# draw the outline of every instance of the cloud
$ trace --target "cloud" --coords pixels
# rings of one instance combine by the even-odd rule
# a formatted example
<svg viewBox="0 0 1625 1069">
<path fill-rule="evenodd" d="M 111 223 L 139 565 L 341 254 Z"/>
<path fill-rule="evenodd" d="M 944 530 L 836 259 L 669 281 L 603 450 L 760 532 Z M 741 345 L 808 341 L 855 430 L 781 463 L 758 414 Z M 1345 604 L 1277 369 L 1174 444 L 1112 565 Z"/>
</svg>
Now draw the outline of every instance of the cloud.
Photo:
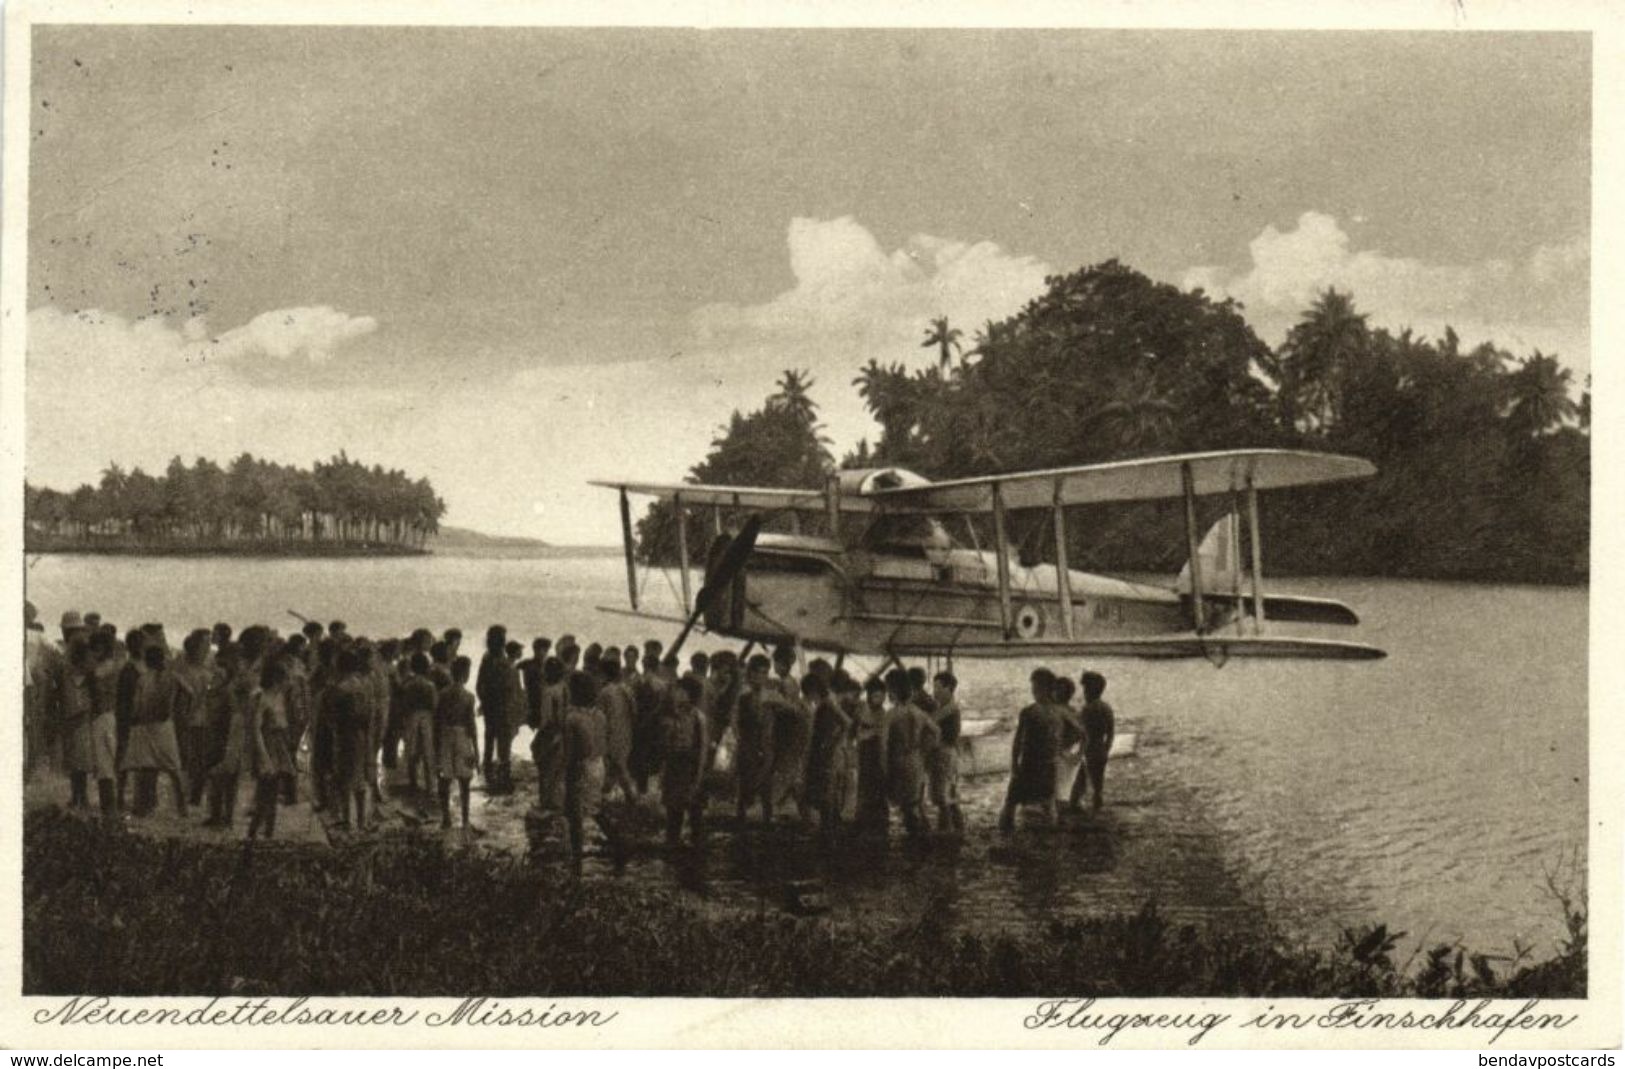
<svg viewBox="0 0 1625 1069">
<path fill-rule="evenodd" d="M 26 468 L 30 479 L 61 487 L 92 480 L 108 461 L 159 469 L 174 454 L 222 459 L 243 451 L 306 463 L 331 443 L 335 452 L 346 441 L 367 443 L 377 416 L 367 410 L 380 397 L 400 395 L 363 390 L 327 395 L 306 390 L 302 384 L 276 385 L 251 368 L 257 358 L 322 360 L 351 340 L 377 328 L 372 318 L 346 316 L 327 308 L 269 311 L 244 325 L 214 336 L 200 317 L 176 324 L 161 318 L 130 319 L 93 310 L 71 313 L 47 305 L 29 312 L 26 363 Z"/>
<path fill-rule="evenodd" d="M 820 386 L 813 392 L 840 451 L 876 430 L 850 383 L 857 371 L 872 358 L 922 367 L 937 359 L 936 351 L 920 348 L 929 320 L 944 315 L 963 332 L 965 348 L 985 321 L 1006 318 L 1044 291 L 1044 280 L 1054 269 L 1033 257 L 1011 254 L 993 242 L 969 242 L 925 234 L 913 235 L 897 249 L 887 250 L 868 229 L 850 216 L 828 220 L 794 218 L 787 229 L 787 249 L 794 282 L 789 289 L 758 305 L 714 304 L 699 309 L 692 316 L 694 361 L 713 374 L 750 385 L 743 397 L 759 402 L 784 368 L 809 369 Z"/>
<path fill-rule="evenodd" d="M 1523 353 L 1535 348 L 1558 353 L 1577 366 L 1589 366 L 1590 346 L 1587 315 L 1589 243 L 1585 236 L 1537 248 L 1519 263 L 1498 258 L 1467 265 L 1435 264 L 1416 258 L 1390 256 L 1374 249 L 1356 249 L 1350 236 L 1333 216 L 1312 211 L 1301 214 L 1294 228 L 1284 231 L 1270 224 L 1249 243 L 1249 264 L 1244 268 L 1201 266 L 1186 271 L 1180 285 L 1242 301 L 1247 319 L 1267 342 L 1277 345 L 1319 292 L 1330 286 L 1352 293 L 1358 309 L 1368 314 L 1373 325 L 1438 337 L 1448 324 L 1469 344 L 1487 340 Z"/>
<path fill-rule="evenodd" d="M 323 363 L 331 357 L 333 351 L 348 342 L 376 331 L 378 322 L 369 316 L 351 316 L 324 305 L 312 307 L 295 307 L 260 314 L 244 325 L 221 334 L 216 340 L 220 358 L 231 360 L 263 355 L 285 361 L 295 359 L 311 363 Z"/>
</svg>

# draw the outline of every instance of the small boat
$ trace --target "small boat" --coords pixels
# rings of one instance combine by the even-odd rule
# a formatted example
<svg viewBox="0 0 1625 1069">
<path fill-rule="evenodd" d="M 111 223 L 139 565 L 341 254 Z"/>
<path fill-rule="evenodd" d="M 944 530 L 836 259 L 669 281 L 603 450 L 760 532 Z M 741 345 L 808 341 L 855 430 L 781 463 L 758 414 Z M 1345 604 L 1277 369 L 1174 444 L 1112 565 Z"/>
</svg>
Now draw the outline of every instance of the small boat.
<svg viewBox="0 0 1625 1069">
<path fill-rule="evenodd" d="M 1011 767 L 1011 752 L 1013 741 L 1013 727 L 1004 721 L 991 719 L 963 719 L 958 744 L 961 776 L 974 777 L 1009 774 Z M 1058 797 L 1067 798 L 1081 760 L 1080 749 L 1076 747 L 1061 754 L 1057 787 Z M 1131 732 L 1121 732 L 1115 736 L 1111 753 L 1113 759 L 1134 756 L 1137 746 L 1137 735 Z"/>
</svg>

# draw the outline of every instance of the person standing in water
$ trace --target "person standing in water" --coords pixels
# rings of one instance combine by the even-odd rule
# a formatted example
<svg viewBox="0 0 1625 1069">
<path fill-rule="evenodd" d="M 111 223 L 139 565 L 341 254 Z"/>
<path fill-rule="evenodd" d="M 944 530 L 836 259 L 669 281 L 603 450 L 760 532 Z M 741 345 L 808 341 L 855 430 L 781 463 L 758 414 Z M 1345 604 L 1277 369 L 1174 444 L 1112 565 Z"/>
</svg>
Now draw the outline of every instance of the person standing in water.
<svg viewBox="0 0 1625 1069">
<path fill-rule="evenodd" d="M 405 743 L 404 750 L 409 786 L 416 791 L 419 784 L 418 774 L 421 766 L 422 774 L 421 785 L 425 792 L 432 791 L 438 772 L 435 754 L 435 717 L 439 694 L 430 676 L 430 662 L 427 653 L 418 650 L 412 654 L 409 663 L 409 675 L 398 687 L 400 733 Z"/>
<path fill-rule="evenodd" d="M 774 759 L 774 726 L 778 709 L 782 702 L 779 691 L 768 679 L 769 657 L 758 654 L 751 657 L 747 665 L 746 686 L 735 707 L 734 726 L 737 750 L 735 764 L 737 783 L 736 811 L 742 825 L 752 805 L 760 802 L 764 823 L 771 825 L 773 818 L 772 772 Z"/>
<path fill-rule="evenodd" d="M 921 839 L 926 833 L 923 806 L 925 790 L 925 756 L 937 747 L 938 732 L 930 717 L 913 699 L 914 689 L 907 672 L 897 667 L 888 674 L 885 681 L 888 694 L 893 703 L 889 713 L 886 742 L 887 770 L 887 794 L 900 811 L 907 834 L 912 839 Z"/>
<path fill-rule="evenodd" d="M 1103 804 L 1103 784 L 1106 767 L 1115 736 L 1115 714 L 1111 706 L 1102 699 L 1107 682 L 1102 674 L 1086 670 L 1080 679 L 1085 699 L 1080 718 L 1083 735 L 1083 763 L 1073 784 L 1070 799 L 1071 808 L 1080 811 L 1086 783 L 1092 789 L 1092 809 L 1099 810 Z"/>
<path fill-rule="evenodd" d="M 956 696 L 957 679 L 950 671 L 937 672 L 933 682 L 934 709 L 930 714 L 938 730 L 937 744 L 926 756 L 931 799 L 938 812 L 939 830 L 963 834 L 965 824 L 958 793 L 958 741 L 961 729 L 961 716 Z"/>
<path fill-rule="evenodd" d="M 1012 769 L 1006 798 L 999 821 L 999 830 L 1006 834 L 1014 832 L 1016 808 L 1026 805 L 1042 806 L 1053 823 L 1056 807 L 1056 773 L 1064 720 L 1054 706 L 1055 676 L 1049 669 L 1041 667 L 1033 671 L 1030 678 L 1032 702 L 1021 711 L 1012 743 Z"/>
<path fill-rule="evenodd" d="M 829 686 L 820 674 L 809 672 L 802 680 L 801 688 L 805 702 L 811 707 L 812 724 L 804 782 L 805 800 L 820 817 L 820 829 L 826 838 L 833 837 L 839 828 L 849 777 L 849 742 L 853 723 L 839 702 L 843 695 L 831 695 Z M 843 672 L 835 676 L 836 687 L 855 689 L 855 683 Z"/>
<path fill-rule="evenodd" d="M 864 687 L 865 701 L 859 710 L 855 731 L 857 780 L 856 823 L 862 831 L 885 833 L 889 820 L 889 806 L 887 800 L 887 746 L 889 714 L 885 704 L 887 690 L 885 682 L 877 676 L 869 678 Z"/>
</svg>

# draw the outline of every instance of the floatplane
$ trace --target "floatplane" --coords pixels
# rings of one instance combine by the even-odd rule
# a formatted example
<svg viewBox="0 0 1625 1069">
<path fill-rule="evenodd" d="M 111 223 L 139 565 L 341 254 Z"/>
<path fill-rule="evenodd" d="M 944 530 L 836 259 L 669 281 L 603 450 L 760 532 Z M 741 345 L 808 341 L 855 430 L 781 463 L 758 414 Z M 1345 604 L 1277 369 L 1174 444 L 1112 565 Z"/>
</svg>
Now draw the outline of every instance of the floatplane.
<svg viewBox="0 0 1625 1069">
<path fill-rule="evenodd" d="M 887 658 L 1206 658 L 1219 665 L 1233 657 L 1356 660 L 1382 659 L 1384 650 L 1358 642 L 1265 633 L 1265 622 L 1356 625 L 1357 613 L 1335 600 L 1264 592 L 1260 493 L 1370 477 L 1376 468 L 1361 458 L 1292 450 L 1237 449 L 939 481 L 896 467 L 841 471 L 816 490 L 604 480 L 593 483 L 618 492 L 630 607 L 600 606 L 602 611 L 683 625 L 677 648 L 699 622 L 708 633 L 763 644 L 787 643 L 840 656 L 874 654 Z M 1189 560 L 1171 583 L 1160 585 L 1071 570 L 1067 562 L 1068 509 L 1079 506 L 1182 498 Z M 683 618 L 642 608 L 630 499 L 639 494 L 667 502 L 674 512 Z M 1056 561 L 1026 566 L 1011 549 L 1009 512 L 1036 509 L 1050 512 Z M 688 522 L 691 509 L 711 511 L 714 535 L 704 555 L 701 587 L 692 593 Z M 1229 509 L 1199 538 L 1198 499 L 1224 497 Z M 979 545 L 975 516 L 991 517 L 991 546 Z M 763 533 L 769 517 L 786 517 L 787 533 Z"/>
</svg>

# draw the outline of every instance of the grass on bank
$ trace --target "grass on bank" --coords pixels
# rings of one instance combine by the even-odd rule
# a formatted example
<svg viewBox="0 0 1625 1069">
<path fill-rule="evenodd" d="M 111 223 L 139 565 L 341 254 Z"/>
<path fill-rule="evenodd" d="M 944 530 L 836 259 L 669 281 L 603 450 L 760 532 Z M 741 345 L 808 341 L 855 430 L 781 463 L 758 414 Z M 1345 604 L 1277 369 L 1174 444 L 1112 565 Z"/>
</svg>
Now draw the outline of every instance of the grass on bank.
<svg viewBox="0 0 1625 1069">
<path fill-rule="evenodd" d="M 449 852 L 437 842 L 406 840 L 320 851 L 281 846 L 251 850 L 123 835 L 53 809 L 28 813 L 24 831 L 24 994 L 450 996 L 666 995 L 671 996 L 1260 996 L 1581 997 L 1587 984 L 1585 908 L 1562 897 L 1569 936 L 1557 956 L 1536 964 L 1501 964 L 1461 948 L 1443 945 L 1408 963 L 1394 961 L 1399 934 L 1378 926 L 1345 933 L 1334 946 L 1320 949 L 1212 926 L 1170 924 L 1150 902 L 1133 915 L 1055 923 L 1042 935 L 1017 937 L 950 930 L 927 905 L 913 924 L 717 910 L 679 891 L 575 878 L 568 867 Z"/>
</svg>

